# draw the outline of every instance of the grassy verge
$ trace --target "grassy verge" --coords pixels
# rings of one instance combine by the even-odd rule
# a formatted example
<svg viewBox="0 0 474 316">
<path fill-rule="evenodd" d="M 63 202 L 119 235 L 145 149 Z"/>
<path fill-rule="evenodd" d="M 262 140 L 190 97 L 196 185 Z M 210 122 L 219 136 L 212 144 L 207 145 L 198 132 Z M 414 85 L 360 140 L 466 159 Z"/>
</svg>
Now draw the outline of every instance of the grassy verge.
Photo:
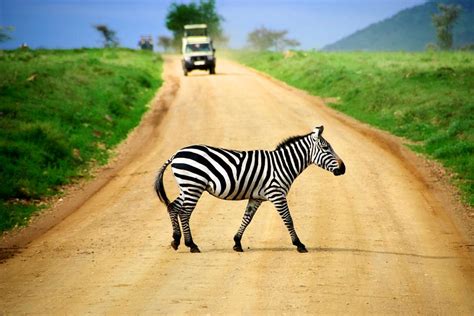
<svg viewBox="0 0 474 316">
<path fill-rule="evenodd" d="M 263 53 L 241 52 L 232 54 L 231 57 L 246 65 L 267 73 L 280 80 L 318 96 L 339 98 L 339 102 L 328 105 L 358 119 L 408 139 L 414 143 L 410 147 L 439 161 L 453 172 L 453 180 L 460 187 L 466 204 L 474 205 L 474 54 L 468 52 L 432 53 L 367 53 L 363 52 L 345 53 L 291 52 L 286 54 L 278 53 Z"/>
<path fill-rule="evenodd" d="M 70 183 L 79 177 L 87 176 L 91 166 L 105 163 L 113 147 L 126 137 L 127 133 L 138 124 L 148 102 L 161 84 L 162 58 L 156 54 L 122 49 L 110 50 L 92 49 L 68 50 L 0 51 L 0 178 L 2 182 L 0 189 L 0 232 L 27 223 L 31 214 L 41 208 L 41 199 L 57 194 L 61 185 Z"/>
</svg>

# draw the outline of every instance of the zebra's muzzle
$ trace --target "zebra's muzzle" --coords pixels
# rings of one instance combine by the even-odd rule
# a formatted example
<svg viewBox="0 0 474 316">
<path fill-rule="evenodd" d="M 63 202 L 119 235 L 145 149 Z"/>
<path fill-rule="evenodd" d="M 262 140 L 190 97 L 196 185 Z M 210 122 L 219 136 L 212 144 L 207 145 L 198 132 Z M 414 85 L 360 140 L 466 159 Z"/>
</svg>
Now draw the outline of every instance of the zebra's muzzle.
<svg viewBox="0 0 474 316">
<path fill-rule="evenodd" d="M 339 162 L 339 167 L 333 171 L 333 173 L 335 176 L 339 176 L 344 174 L 346 169 L 344 163 L 343 164 L 342 160 L 337 161 Z"/>
</svg>

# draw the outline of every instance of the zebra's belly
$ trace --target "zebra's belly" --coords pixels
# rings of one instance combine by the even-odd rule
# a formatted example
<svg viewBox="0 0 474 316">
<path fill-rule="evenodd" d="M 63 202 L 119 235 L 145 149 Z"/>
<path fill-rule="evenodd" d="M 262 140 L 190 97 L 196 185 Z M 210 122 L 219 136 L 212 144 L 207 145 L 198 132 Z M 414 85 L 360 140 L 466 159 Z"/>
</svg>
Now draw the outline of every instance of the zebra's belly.
<svg viewBox="0 0 474 316">
<path fill-rule="evenodd" d="M 265 200 L 265 197 L 260 194 L 259 192 L 259 188 L 255 188 L 254 190 L 242 191 L 239 192 L 238 190 L 230 191 L 219 192 L 215 189 L 211 183 L 206 189 L 207 192 L 217 198 L 225 200 L 237 200 L 258 199 Z"/>
</svg>

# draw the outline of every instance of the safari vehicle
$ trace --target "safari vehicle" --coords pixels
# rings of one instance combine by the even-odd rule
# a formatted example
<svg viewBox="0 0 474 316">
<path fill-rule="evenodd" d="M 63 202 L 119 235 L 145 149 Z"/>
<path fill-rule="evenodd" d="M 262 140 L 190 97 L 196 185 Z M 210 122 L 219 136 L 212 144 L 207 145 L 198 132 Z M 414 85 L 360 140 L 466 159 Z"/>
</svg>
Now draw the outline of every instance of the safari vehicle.
<svg viewBox="0 0 474 316">
<path fill-rule="evenodd" d="M 207 24 L 196 24 L 194 25 L 185 25 L 184 30 L 185 28 L 184 36 L 182 40 L 182 53 L 183 57 L 182 62 L 183 71 L 185 76 L 191 71 L 197 69 L 204 70 L 208 70 L 210 74 L 215 74 L 216 61 L 215 54 L 215 49 L 212 40 L 207 33 Z"/>
</svg>

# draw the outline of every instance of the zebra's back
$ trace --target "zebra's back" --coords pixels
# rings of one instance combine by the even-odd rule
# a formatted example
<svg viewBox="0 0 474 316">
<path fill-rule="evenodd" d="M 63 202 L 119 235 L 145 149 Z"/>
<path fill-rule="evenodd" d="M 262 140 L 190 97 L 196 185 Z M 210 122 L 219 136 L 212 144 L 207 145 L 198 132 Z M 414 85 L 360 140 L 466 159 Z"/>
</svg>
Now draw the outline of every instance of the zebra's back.
<svg viewBox="0 0 474 316">
<path fill-rule="evenodd" d="M 195 145 L 186 147 L 177 152 L 171 165 L 173 172 L 182 190 L 206 190 L 211 194 L 219 198 L 229 200 L 239 200 L 253 198 L 260 199 L 264 199 L 264 191 L 267 185 L 271 181 L 272 175 L 272 162 L 270 152 L 264 150 L 244 151 L 229 150 L 225 149 L 202 145 Z"/>
</svg>

